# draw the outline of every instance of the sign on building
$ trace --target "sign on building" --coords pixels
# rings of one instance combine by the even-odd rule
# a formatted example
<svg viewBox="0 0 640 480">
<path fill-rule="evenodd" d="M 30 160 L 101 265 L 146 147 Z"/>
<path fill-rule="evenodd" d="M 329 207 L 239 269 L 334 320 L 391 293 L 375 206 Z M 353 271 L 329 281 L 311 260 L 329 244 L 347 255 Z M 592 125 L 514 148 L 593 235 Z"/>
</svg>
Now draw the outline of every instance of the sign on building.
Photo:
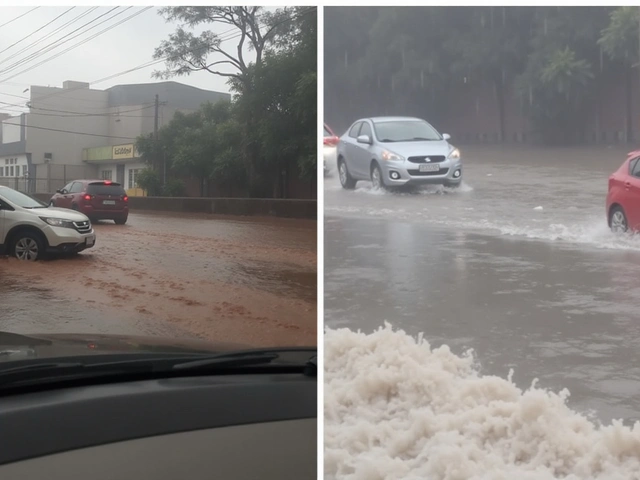
<svg viewBox="0 0 640 480">
<path fill-rule="evenodd" d="M 121 145 L 113 146 L 112 158 L 116 160 L 123 159 L 128 159 L 138 157 L 137 152 L 133 144 L 129 144 L 125 145 Z"/>
</svg>

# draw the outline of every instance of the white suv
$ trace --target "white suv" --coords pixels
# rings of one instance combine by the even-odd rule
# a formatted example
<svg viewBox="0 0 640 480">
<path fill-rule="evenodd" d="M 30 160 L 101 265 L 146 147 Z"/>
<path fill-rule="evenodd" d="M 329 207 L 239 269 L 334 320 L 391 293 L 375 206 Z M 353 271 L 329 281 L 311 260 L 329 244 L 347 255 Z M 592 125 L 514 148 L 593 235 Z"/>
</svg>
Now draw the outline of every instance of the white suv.
<svg viewBox="0 0 640 480">
<path fill-rule="evenodd" d="M 89 219 L 83 214 L 72 210 L 50 207 L 46 204 L 30 196 L 17 191 L 8 187 L 0 186 L 0 252 L 14 256 L 19 259 L 34 261 L 43 257 L 46 252 L 59 253 L 77 253 L 94 246 L 96 237 Z"/>
</svg>

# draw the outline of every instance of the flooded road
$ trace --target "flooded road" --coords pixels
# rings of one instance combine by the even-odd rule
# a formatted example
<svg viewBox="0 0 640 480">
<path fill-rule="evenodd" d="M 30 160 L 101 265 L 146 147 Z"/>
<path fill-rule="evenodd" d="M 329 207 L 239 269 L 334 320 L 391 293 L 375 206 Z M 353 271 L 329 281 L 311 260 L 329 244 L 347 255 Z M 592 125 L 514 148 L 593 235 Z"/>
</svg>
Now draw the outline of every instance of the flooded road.
<svg viewBox="0 0 640 480">
<path fill-rule="evenodd" d="M 132 334 L 196 338 L 254 345 L 316 344 L 316 222 L 282 219 L 250 219 L 196 215 L 176 215 L 131 213 L 127 226 L 117 226 L 108 221 L 95 224 L 97 246 L 73 258 L 58 258 L 33 264 L 25 264 L 9 259 L 0 261 L 0 302 L 2 309 L 0 328 L 20 333 L 55 332 Z"/>
<path fill-rule="evenodd" d="M 457 190 L 429 187 L 416 193 L 398 192 L 373 192 L 369 182 L 359 182 L 355 191 L 343 191 L 336 176 L 325 182 L 325 214 L 330 215 L 382 218 L 449 228 L 469 230 L 487 234 L 569 242 L 603 248 L 640 250 L 640 242 L 612 238 L 603 219 L 608 176 L 622 164 L 629 147 L 605 148 L 601 147 L 544 149 L 470 146 L 462 149 L 464 174 L 463 185 Z"/>
<path fill-rule="evenodd" d="M 506 377 L 513 368 L 515 384 L 526 389 L 536 377 L 540 386 L 557 392 L 567 387 L 571 393 L 568 403 L 573 409 L 607 423 L 618 417 L 628 424 L 640 419 L 640 299 L 638 283 L 640 268 L 640 238 L 612 236 L 608 230 L 603 210 L 608 175 L 622 163 L 627 149 L 497 149 L 468 147 L 464 151 L 465 185 L 457 191 L 446 191 L 434 187 L 417 193 L 375 193 L 365 181 L 354 191 L 342 191 L 336 178 L 328 179 L 325 188 L 325 316 L 327 325 L 371 332 L 386 321 L 414 336 L 422 331 L 433 346 L 447 344 L 457 355 L 472 347 L 481 373 Z"/>
</svg>

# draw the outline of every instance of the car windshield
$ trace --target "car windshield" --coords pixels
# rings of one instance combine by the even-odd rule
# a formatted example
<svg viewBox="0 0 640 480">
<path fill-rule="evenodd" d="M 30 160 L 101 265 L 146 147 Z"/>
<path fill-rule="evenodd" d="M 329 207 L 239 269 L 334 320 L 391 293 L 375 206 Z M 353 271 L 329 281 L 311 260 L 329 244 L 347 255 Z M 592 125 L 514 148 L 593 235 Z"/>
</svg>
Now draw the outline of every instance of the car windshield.
<svg viewBox="0 0 640 480">
<path fill-rule="evenodd" d="M 442 136 L 427 122 L 418 120 L 404 120 L 400 121 L 388 121 L 374 122 L 374 126 L 376 135 L 380 142 L 386 143 L 395 142 L 428 141 L 435 141 L 442 140 Z"/>
<path fill-rule="evenodd" d="M 317 7 L 166 7 L 96 7 L 84 12 L 68 13 L 69 7 L 0 7 L 3 40 L 33 35 L 41 22 L 63 22 L 75 15 L 87 15 L 88 23 L 113 15 L 131 18 L 144 13 L 144 28 L 105 30 L 104 40 L 115 47 L 87 57 L 82 49 L 70 50 L 51 63 L 50 71 L 67 72 L 82 64 L 82 78 L 23 76 L 24 85 L 0 85 L 7 102 L 0 102 L 0 366 L 18 361 L 70 357 L 132 355 L 218 353 L 266 347 L 317 346 L 317 185 L 319 130 L 317 100 Z M 165 82 L 149 82 L 145 72 L 115 81 L 118 86 L 96 85 L 88 81 L 121 75 L 123 51 L 142 59 L 165 47 L 178 57 L 162 58 L 156 67 L 171 72 Z M 190 61 L 189 42 L 210 30 L 224 40 L 215 51 L 200 52 L 198 61 L 211 66 L 221 54 L 226 60 L 220 68 L 204 69 Z M 280 24 L 270 35 L 253 35 L 269 23 Z M 239 67 L 258 63 L 261 55 L 269 58 L 259 70 Z M 53 368 L 46 371 L 54 377 L 62 370 Z"/>
<path fill-rule="evenodd" d="M 87 193 L 93 195 L 106 195 L 119 196 L 127 194 L 124 189 L 121 185 L 115 183 L 111 184 L 99 183 L 92 183 L 87 186 Z"/>
<path fill-rule="evenodd" d="M 0 191 L 0 197 L 1 197 L 13 204 L 23 208 L 33 209 L 34 208 L 46 208 L 48 205 L 35 198 L 31 196 L 21 192 L 8 188 L 2 188 Z"/>
</svg>

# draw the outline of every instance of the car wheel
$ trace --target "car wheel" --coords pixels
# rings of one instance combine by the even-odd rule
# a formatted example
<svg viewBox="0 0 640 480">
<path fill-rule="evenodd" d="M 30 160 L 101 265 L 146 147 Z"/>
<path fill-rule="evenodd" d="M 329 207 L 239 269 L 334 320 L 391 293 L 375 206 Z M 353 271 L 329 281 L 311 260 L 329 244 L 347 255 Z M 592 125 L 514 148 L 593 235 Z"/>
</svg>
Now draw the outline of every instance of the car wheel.
<svg viewBox="0 0 640 480">
<path fill-rule="evenodd" d="M 610 227 L 612 232 L 617 233 L 625 233 L 628 229 L 628 225 L 626 216 L 623 209 L 618 206 L 612 208 L 610 216 Z"/>
<path fill-rule="evenodd" d="M 119 225 L 123 225 L 127 223 L 128 217 L 126 217 L 122 218 L 114 219 L 115 224 Z"/>
<path fill-rule="evenodd" d="M 28 232 L 20 232 L 14 237 L 11 250 L 13 254 L 18 260 L 35 261 L 43 257 L 44 253 L 44 243 L 41 237 L 36 233 L 26 231 Z"/>
<path fill-rule="evenodd" d="M 344 189 L 355 189 L 356 182 L 351 176 L 348 170 L 346 163 L 343 159 L 339 159 L 338 163 L 338 167 L 340 182 Z"/>
<path fill-rule="evenodd" d="M 384 182 L 382 172 L 379 165 L 376 163 L 374 163 L 371 169 L 371 181 L 373 185 L 374 190 L 386 189 L 386 186 Z"/>
</svg>

